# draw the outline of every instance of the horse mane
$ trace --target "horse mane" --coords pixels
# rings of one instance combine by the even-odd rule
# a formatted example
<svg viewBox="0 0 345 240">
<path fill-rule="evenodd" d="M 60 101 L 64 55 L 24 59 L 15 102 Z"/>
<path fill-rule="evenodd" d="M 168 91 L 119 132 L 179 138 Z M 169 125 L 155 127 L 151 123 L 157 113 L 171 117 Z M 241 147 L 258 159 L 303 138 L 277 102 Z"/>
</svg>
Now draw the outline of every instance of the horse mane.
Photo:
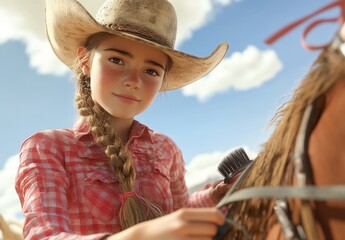
<svg viewBox="0 0 345 240">
<path fill-rule="evenodd" d="M 344 58 L 339 51 L 325 49 L 317 58 L 306 75 L 295 90 L 291 99 L 280 107 L 275 114 L 271 122 L 276 125 L 270 137 L 263 145 L 247 177 L 239 185 L 237 189 L 248 188 L 258 186 L 270 186 L 289 185 L 293 184 L 294 168 L 291 158 L 294 148 L 296 138 L 304 111 L 308 105 L 319 96 L 327 92 L 336 81 L 345 76 Z M 273 207 L 275 199 L 267 200 L 252 199 L 247 201 L 240 202 L 229 205 L 228 217 L 242 225 L 248 230 L 254 239 L 264 239 L 269 229 L 273 214 Z M 238 229 L 232 228 L 224 239 L 244 239 L 244 237 Z"/>
</svg>

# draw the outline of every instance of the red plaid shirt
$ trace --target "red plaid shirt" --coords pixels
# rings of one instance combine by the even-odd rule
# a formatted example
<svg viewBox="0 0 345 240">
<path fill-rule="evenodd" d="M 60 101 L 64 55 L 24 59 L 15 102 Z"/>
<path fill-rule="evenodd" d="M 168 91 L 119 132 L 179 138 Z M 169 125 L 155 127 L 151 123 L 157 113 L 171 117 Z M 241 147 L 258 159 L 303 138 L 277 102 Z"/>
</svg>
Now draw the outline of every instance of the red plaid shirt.
<svg viewBox="0 0 345 240">
<path fill-rule="evenodd" d="M 20 199 L 25 217 L 24 234 L 25 238 L 30 240 L 57 239 L 101 239 L 107 235 L 121 231 L 118 216 L 120 203 L 118 181 L 108 164 L 107 157 L 98 145 L 94 142 L 88 126 L 83 121 L 79 121 L 73 129 L 63 129 L 38 132 L 26 140 L 21 147 L 19 167 L 16 180 L 16 190 Z M 136 176 L 134 191 L 146 198 L 150 199 L 161 207 L 166 214 L 183 207 L 209 207 L 215 204 L 210 195 L 211 187 L 188 196 L 184 177 L 185 169 L 181 151 L 171 139 L 164 135 L 153 131 L 141 123 L 134 121 L 131 129 L 128 146 L 132 154 Z"/>
</svg>

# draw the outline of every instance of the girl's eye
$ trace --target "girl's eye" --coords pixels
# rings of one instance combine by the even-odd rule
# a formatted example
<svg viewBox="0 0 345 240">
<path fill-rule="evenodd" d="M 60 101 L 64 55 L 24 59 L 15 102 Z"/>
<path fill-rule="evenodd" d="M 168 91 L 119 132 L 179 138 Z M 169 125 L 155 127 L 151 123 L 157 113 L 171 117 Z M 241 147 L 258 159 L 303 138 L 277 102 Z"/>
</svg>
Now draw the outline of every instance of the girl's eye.
<svg viewBox="0 0 345 240">
<path fill-rule="evenodd" d="M 147 72 L 147 73 L 153 76 L 159 76 L 159 73 L 157 71 L 150 69 L 145 71 Z"/>
<path fill-rule="evenodd" d="M 111 63 L 119 64 L 123 64 L 122 60 L 118 58 L 110 58 L 109 61 L 113 62 Z"/>
</svg>

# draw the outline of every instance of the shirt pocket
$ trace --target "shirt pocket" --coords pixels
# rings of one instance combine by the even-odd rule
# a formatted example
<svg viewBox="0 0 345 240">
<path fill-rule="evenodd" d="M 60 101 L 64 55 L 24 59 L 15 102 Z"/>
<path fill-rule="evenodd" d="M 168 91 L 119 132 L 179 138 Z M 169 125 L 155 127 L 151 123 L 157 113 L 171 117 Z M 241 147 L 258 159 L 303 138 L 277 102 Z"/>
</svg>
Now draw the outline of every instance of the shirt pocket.
<svg viewBox="0 0 345 240">
<path fill-rule="evenodd" d="M 159 163 L 153 162 L 154 163 L 149 163 L 149 167 L 141 168 L 141 171 L 137 172 L 137 181 L 138 179 L 137 191 L 143 196 L 159 206 L 164 212 L 164 213 L 168 213 L 172 212 L 173 208 L 173 202 L 170 187 L 171 180 L 170 177 L 170 171 L 163 165 Z"/>
<path fill-rule="evenodd" d="M 88 176 L 84 180 L 84 184 L 83 193 L 86 202 L 88 206 L 89 210 L 94 217 L 100 220 L 105 223 L 109 222 L 118 216 L 120 206 L 119 195 L 118 181 L 116 177 L 112 174 L 103 170 L 97 170 L 93 172 L 86 175 Z"/>
</svg>

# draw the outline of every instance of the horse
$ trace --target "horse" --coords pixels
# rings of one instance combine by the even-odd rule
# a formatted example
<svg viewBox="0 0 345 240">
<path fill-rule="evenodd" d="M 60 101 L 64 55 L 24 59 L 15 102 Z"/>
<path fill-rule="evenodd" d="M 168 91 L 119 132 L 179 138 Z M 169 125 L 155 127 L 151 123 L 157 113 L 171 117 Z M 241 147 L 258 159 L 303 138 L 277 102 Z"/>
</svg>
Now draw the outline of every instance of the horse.
<svg viewBox="0 0 345 240">
<path fill-rule="evenodd" d="M 272 43 L 292 28 L 321 12 L 336 6 L 341 7 L 341 17 L 342 27 L 331 43 L 322 46 L 322 51 L 295 90 L 290 100 L 281 106 L 274 115 L 271 124 L 275 124 L 272 134 L 263 145 L 257 157 L 237 181 L 217 206 L 217 208 L 225 208 L 228 222 L 231 226 L 223 240 L 244 239 L 342 239 L 345 226 L 345 176 L 343 172 L 345 168 L 345 25 L 345 0 L 331 2 L 332 3 L 310 15 L 297 21 L 283 29 L 280 33 L 271 38 Z M 305 36 L 310 29 L 323 21 L 319 20 L 310 25 L 305 32 Z"/>
</svg>

